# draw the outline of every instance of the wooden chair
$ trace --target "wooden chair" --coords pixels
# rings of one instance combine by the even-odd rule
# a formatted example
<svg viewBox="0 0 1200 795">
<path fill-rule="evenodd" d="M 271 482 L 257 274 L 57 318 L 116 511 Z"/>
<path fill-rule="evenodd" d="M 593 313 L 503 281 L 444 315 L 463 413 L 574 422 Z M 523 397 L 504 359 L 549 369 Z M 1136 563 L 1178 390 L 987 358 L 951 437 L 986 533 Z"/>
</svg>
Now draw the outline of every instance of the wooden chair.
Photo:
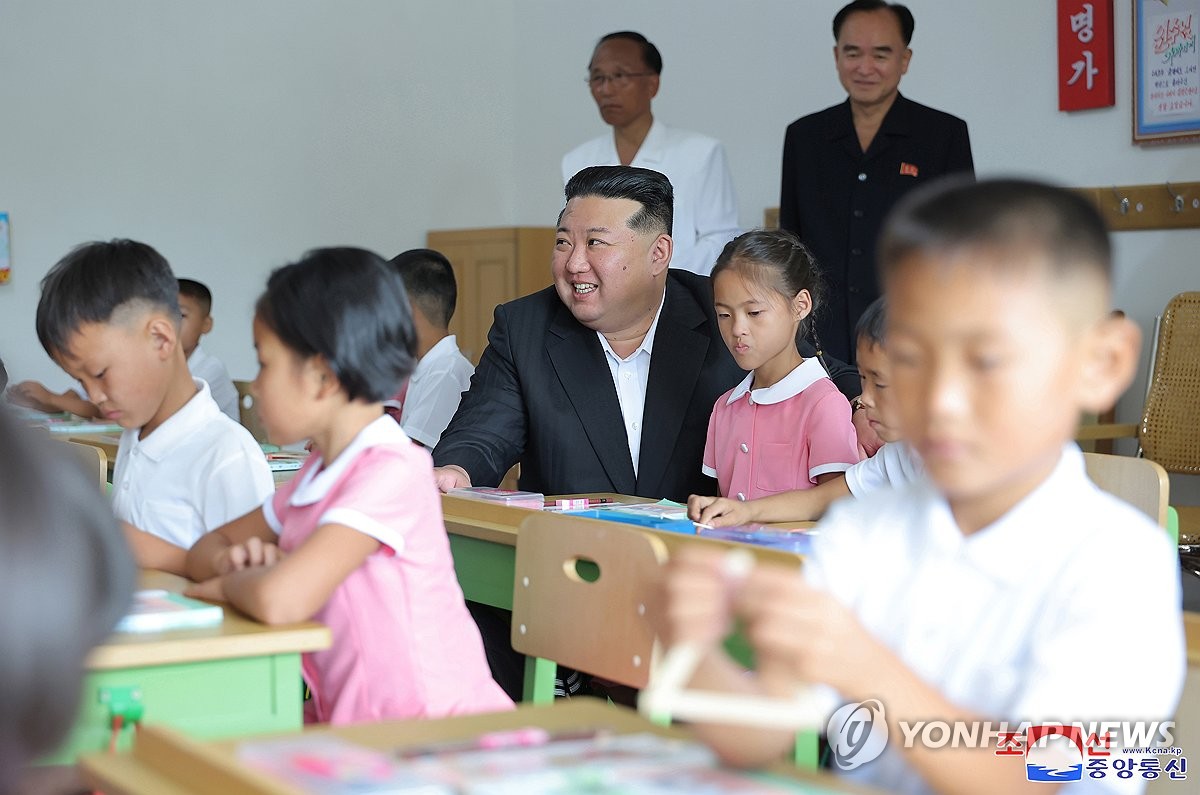
<svg viewBox="0 0 1200 795">
<path fill-rule="evenodd" d="M 1168 527 L 1169 479 L 1166 470 L 1159 464 L 1148 459 L 1125 456 L 1085 452 L 1084 457 L 1088 476 L 1097 486 L 1127 502 L 1147 515 L 1161 527 Z"/>
<path fill-rule="evenodd" d="M 108 457 L 105 451 L 99 447 L 84 443 L 68 440 L 63 440 L 60 442 L 67 447 L 69 454 L 77 460 L 89 473 L 93 473 L 97 478 L 102 491 L 107 489 L 108 481 Z"/>
<path fill-rule="evenodd" d="M 254 398 L 250 391 L 250 381 L 234 380 L 233 382 L 239 397 L 239 421 L 260 444 L 269 442 L 266 431 L 259 418 L 256 411 Z"/>
<path fill-rule="evenodd" d="M 537 666 L 529 676 L 543 681 L 532 683 L 535 694 L 552 687 L 557 663 L 636 688 L 644 688 L 657 651 L 655 635 L 645 616 L 655 597 L 660 568 L 668 556 L 664 541 L 648 533 L 615 523 L 550 514 L 534 514 L 521 523 L 516 548 L 511 642 L 514 649 L 528 656 L 551 662 Z"/>
<path fill-rule="evenodd" d="M 1168 473 L 1200 475 L 1200 371 L 1200 292 L 1186 292 L 1175 296 L 1168 303 L 1161 317 L 1141 423 L 1093 426 L 1082 429 L 1079 439 L 1105 439 L 1135 437 L 1139 444 L 1139 455 L 1156 462 Z M 1174 506 L 1179 518 L 1180 542 L 1200 543 L 1200 506 Z"/>
</svg>

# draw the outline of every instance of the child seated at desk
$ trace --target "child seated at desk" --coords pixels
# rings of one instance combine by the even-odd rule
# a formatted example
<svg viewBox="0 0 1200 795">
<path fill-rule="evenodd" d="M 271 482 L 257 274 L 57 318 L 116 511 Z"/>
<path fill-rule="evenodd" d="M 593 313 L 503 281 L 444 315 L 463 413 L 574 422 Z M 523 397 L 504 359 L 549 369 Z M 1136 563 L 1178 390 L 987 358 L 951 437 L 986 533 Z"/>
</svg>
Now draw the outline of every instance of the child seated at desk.
<svg viewBox="0 0 1200 795">
<path fill-rule="evenodd" d="M 0 685 L 0 792 L 41 791 L 14 787 L 26 763 L 55 749 L 79 715 L 83 661 L 90 649 L 107 637 L 130 603 L 136 570 L 116 523 L 91 477 L 58 447 L 20 426 L 6 411 L 0 410 L 0 503 L 0 579 L 7 593 L 0 601 Z"/>
<path fill-rule="evenodd" d="M 225 366 L 218 358 L 203 350 L 200 344 L 200 337 L 212 331 L 213 321 L 211 316 L 212 294 L 207 286 L 195 280 L 180 278 L 178 282 L 179 302 L 182 318 L 180 338 L 189 370 L 194 377 L 204 380 L 208 385 L 213 399 L 224 414 L 240 424 L 239 401 L 238 394 Z"/>
<path fill-rule="evenodd" d="M 891 739 L 879 758 L 860 762 L 851 775 L 890 792 L 1047 792 L 1045 783 L 1028 783 L 1023 759 L 998 755 L 994 732 L 979 748 L 932 748 L 902 741 L 901 721 L 1005 722 L 1019 732 L 1032 722 L 1170 721 L 1180 695 L 1185 667 L 1177 555 L 1163 532 L 1141 513 L 1093 485 L 1072 437 L 1082 411 L 1103 412 L 1129 386 L 1136 368 L 1139 330 L 1129 320 L 1110 316 L 1111 250 L 1103 220 L 1086 199 L 1069 191 L 1015 179 L 967 183 L 952 179 L 910 193 L 886 223 L 878 251 L 887 307 L 887 348 L 902 431 L 923 461 L 928 476 L 902 489 L 836 504 L 821 524 L 803 575 L 761 564 L 741 579 L 725 574 L 724 556 L 688 549 L 671 562 L 662 632 L 670 643 L 695 643 L 706 651 L 693 679 L 694 687 L 787 698 L 806 682 L 831 686 L 845 703 L 877 699 Z M 786 731 L 697 726 L 726 760 L 747 766 L 783 755 L 793 739 Z M 734 615 L 744 621 L 758 660 L 757 672 L 748 676 L 718 646 Z M 1138 791 L 1146 780 L 1118 778 L 1116 767 L 1101 781 L 1083 774 L 1084 787 Z M 1079 756 L 1062 765 L 1079 773 Z"/>
<path fill-rule="evenodd" d="M 860 497 L 881 488 L 898 488 L 915 480 L 922 472 L 920 461 L 909 446 L 900 440 L 896 406 L 890 388 L 891 376 L 883 341 L 884 319 L 884 299 L 880 296 L 865 310 L 856 327 L 856 355 L 862 386 L 861 397 L 857 399 L 871 428 L 884 443 L 872 456 L 853 465 L 840 477 L 827 480 L 812 488 L 794 490 L 746 501 L 694 495 L 688 501 L 689 519 L 715 527 L 730 527 L 755 522 L 805 521 L 818 519 L 836 500 L 849 495 Z"/>
<path fill-rule="evenodd" d="M 450 262 L 439 252 L 428 249 L 413 249 L 398 255 L 388 262 L 402 277 L 410 303 L 417 339 L 417 363 L 410 378 L 397 396 L 384 405 L 400 409 L 399 421 L 406 434 L 415 442 L 430 450 L 434 448 L 458 407 L 462 393 L 468 389 L 475 368 L 461 353 L 448 327 L 455 309 L 457 290 L 454 273 Z"/>
<path fill-rule="evenodd" d="M 820 350 L 811 319 L 823 299 L 823 285 L 817 265 L 808 249 L 791 233 L 779 230 L 754 230 L 727 243 L 711 271 L 717 321 L 724 340 L 738 366 L 750 372 L 740 384 L 716 399 L 709 425 L 702 466 L 704 474 L 717 479 L 721 496 L 742 501 L 789 490 L 809 488 L 835 478 L 861 458 L 849 404 L 830 378 L 819 354 L 806 359 L 799 353 L 800 342 L 812 334 L 815 348 Z"/>
<path fill-rule="evenodd" d="M 186 549 L 205 533 L 259 505 L 275 488 L 263 452 L 246 429 L 220 412 L 205 382 L 190 375 L 181 345 L 178 283 L 165 259 L 153 247 L 127 239 L 83 244 L 58 262 L 44 278 L 36 316 L 38 338 L 49 355 L 70 375 L 78 380 L 102 417 L 123 427 L 114 468 L 112 503 L 140 566 L 182 574 Z"/>
<path fill-rule="evenodd" d="M 207 383 L 213 399 L 224 413 L 236 422 L 240 422 L 237 393 L 223 362 L 199 348 L 200 337 L 212 330 L 211 306 L 212 296 L 208 288 L 200 282 L 189 279 L 178 279 L 178 301 L 181 313 L 180 340 L 190 373 Z M 13 387 L 10 397 L 15 403 L 46 412 L 67 412 L 86 418 L 97 418 L 101 416 L 100 408 L 72 388 L 59 393 L 53 392 L 37 381 L 23 381 Z"/>
<path fill-rule="evenodd" d="M 492 679 L 478 631 L 469 614 L 456 577 L 429 454 L 414 444 L 382 409 L 382 400 L 395 393 L 413 367 L 414 330 L 402 281 L 378 256 L 357 248 L 315 250 L 297 262 L 274 272 L 257 304 L 253 328 L 260 369 L 253 385 L 260 417 L 273 443 L 284 445 L 311 438 L 314 452 L 297 475 L 259 508 L 202 538 L 188 554 L 187 574 L 198 582 L 188 594 L 228 602 L 267 624 L 313 619 L 331 627 L 335 640 L 331 650 L 304 654 L 302 667 L 313 697 L 306 705 L 306 721 L 344 723 L 493 711 L 512 708 L 512 702 Z"/>
</svg>

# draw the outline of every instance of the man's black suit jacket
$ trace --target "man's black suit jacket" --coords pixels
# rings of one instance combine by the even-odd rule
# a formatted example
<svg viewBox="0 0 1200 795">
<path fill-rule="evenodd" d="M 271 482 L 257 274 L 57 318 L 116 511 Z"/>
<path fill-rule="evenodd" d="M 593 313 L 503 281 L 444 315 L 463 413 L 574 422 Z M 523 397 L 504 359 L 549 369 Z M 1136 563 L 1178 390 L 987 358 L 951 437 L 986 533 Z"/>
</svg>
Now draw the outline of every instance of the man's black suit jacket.
<svg viewBox="0 0 1200 795">
<path fill-rule="evenodd" d="M 709 278 L 670 268 L 667 275 L 665 300 L 654 340 L 645 399 L 639 467 L 635 477 L 616 391 L 596 332 L 579 324 L 551 287 L 497 307 L 485 350 L 457 412 L 434 450 L 435 465 L 455 464 L 466 469 L 475 485 L 496 485 L 513 464 L 521 462 L 520 488 L 545 493 L 611 492 L 683 501 L 690 493 L 717 494 L 715 482 L 700 472 L 709 418 L 716 398 L 737 384 L 746 375 L 734 362 L 717 329 Z"/>
</svg>

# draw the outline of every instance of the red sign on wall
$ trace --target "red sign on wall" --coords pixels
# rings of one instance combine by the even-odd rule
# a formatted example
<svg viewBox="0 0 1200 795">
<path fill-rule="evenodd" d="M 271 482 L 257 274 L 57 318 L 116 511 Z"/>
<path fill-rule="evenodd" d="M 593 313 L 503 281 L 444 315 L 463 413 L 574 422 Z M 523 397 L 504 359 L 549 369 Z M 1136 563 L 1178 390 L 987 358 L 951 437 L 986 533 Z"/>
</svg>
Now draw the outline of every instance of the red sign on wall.
<svg viewBox="0 0 1200 795">
<path fill-rule="evenodd" d="M 1068 111 L 1113 106 L 1115 102 L 1113 0 L 1057 0 L 1059 110 Z"/>
</svg>

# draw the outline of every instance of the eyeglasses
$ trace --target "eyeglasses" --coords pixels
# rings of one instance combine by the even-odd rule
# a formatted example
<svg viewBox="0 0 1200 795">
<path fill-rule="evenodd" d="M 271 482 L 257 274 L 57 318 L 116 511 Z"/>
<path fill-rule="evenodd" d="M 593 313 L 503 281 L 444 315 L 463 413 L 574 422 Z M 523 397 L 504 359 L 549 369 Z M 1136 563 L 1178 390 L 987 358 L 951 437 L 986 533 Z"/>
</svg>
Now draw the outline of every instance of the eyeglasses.
<svg viewBox="0 0 1200 795">
<path fill-rule="evenodd" d="M 599 74 L 590 75 L 585 78 L 585 82 L 594 90 L 600 88 L 606 83 L 610 83 L 614 89 L 622 89 L 628 86 L 631 80 L 636 77 L 650 76 L 653 72 L 634 72 L 630 73 L 618 72 L 611 75 Z"/>
</svg>

